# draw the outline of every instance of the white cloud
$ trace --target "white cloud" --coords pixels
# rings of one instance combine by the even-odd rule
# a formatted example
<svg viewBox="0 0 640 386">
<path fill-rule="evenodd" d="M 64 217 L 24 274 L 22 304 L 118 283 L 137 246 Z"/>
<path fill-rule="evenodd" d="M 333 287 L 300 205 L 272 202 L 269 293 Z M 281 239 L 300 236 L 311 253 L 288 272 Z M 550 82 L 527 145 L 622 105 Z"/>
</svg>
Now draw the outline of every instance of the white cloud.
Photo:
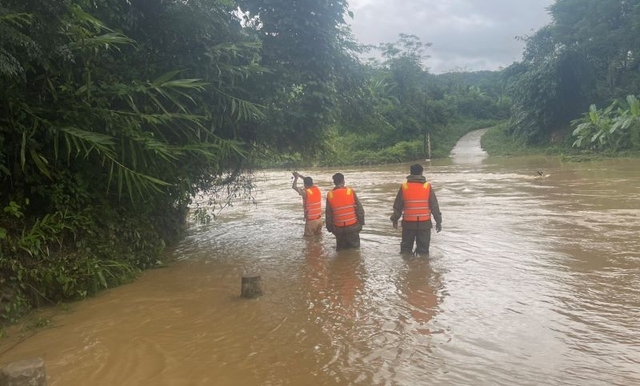
<svg viewBox="0 0 640 386">
<path fill-rule="evenodd" d="M 352 0 L 349 7 L 354 13 L 354 19 L 350 21 L 352 30 L 357 40 L 364 44 L 376 44 L 397 41 L 399 33 L 403 33 L 416 35 L 425 43 L 429 42 L 433 44 L 426 53 L 432 57 L 425 62 L 435 74 L 458 68 L 473 70 L 496 70 L 522 58 L 523 42 L 515 40 L 516 36 L 528 35 L 551 21 L 546 9 L 554 0 Z"/>
</svg>

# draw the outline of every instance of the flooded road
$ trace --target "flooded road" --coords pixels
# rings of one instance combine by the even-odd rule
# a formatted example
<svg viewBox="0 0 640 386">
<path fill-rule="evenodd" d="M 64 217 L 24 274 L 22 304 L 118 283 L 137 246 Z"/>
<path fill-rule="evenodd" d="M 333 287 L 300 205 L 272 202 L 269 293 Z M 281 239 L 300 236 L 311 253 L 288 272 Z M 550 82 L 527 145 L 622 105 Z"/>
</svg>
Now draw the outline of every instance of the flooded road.
<svg viewBox="0 0 640 386">
<path fill-rule="evenodd" d="M 432 235 L 430 258 L 404 258 L 399 254 L 401 229 L 393 230 L 389 218 L 397 189 L 408 172 L 409 164 L 356 168 L 299 170 L 312 176 L 324 193 L 331 189 L 331 174 L 344 172 L 347 185 L 355 189 L 367 213 L 359 250 L 335 252 L 335 238 L 327 232 L 319 239 L 304 239 L 301 200 L 291 188 L 291 171 L 275 170 L 257 173 L 255 203 L 240 202 L 224 210 L 212 224 L 193 226 L 187 238 L 172 253 L 177 260 L 171 267 L 145 272 L 138 281 L 71 305 L 69 311 L 53 317 L 52 325 L 14 347 L 0 340 L 0 363 L 41 356 L 47 365 L 49 385 L 134 386 L 238 385 L 640 385 L 640 160 L 615 160 L 567 164 L 555 157 L 489 158 L 478 147 L 480 132 L 466 136 L 448 159 L 424 163 L 426 176 L 435 189 L 443 216 L 443 231 Z M 241 274 L 248 271 L 261 273 L 264 296 L 251 300 L 239 299 Z"/>
</svg>

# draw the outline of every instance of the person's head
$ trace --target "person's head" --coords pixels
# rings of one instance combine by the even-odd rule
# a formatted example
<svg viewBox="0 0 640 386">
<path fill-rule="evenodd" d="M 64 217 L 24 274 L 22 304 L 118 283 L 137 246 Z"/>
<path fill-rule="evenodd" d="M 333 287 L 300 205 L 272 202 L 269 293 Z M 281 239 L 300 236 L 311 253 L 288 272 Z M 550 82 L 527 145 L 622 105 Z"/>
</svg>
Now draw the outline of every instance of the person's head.
<svg viewBox="0 0 640 386">
<path fill-rule="evenodd" d="M 335 186 L 339 186 L 344 185 L 344 175 L 341 173 L 335 173 L 332 178 Z"/>
<path fill-rule="evenodd" d="M 303 180 L 304 186 L 307 188 L 309 188 L 313 186 L 313 179 L 310 177 L 304 177 Z"/>
<path fill-rule="evenodd" d="M 414 164 L 410 166 L 410 174 L 413 175 L 422 175 L 423 173 L 423 167 L 419 164 Z"/>
</svg>

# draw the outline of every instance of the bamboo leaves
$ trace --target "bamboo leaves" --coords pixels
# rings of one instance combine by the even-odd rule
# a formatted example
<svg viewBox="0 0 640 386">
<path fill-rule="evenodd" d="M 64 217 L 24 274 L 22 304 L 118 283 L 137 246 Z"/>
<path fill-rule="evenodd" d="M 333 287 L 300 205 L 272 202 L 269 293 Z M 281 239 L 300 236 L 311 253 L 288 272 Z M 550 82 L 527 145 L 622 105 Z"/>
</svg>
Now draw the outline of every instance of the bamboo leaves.
<svg viewBox="0 0 640 386">
<path fill-rule="evenodd" d="M 0 75 L 15 76 L 24 73 L 24 67 L 14 51 L 14 48 L 25 49 L 32 54 L 37 51 L 37 47 L 34 41 L 28 36 L 20 30 L 30 24 L 32 20 L 32 16 L 27 13 L 18 13 L 8 12 L 4 9 L 0 7 Z"/>
<path fill-rule="evenodd" d="M 211 45 L 207 51 L 210 61 L 217 60 L 218 76 L 206 80 L 181 76 L 188 70 L 155 71 L 156 77 L 150 81 L 132 78 L 130 73 L 117 72 L 116 64 L 126 54 L 136 57 L 139 48 L 134 40 L 109 28 L 102 22 L 77 6 L 71 6 L 55 36 L 63 55 L 45 63 L 44 70 L 33 81 L 35 95 L 23 101 L 14 93 L 8 102 L 14 115 L 4 117 L 20 135 L 18 154 L 21 172 L 33 179 L 40 175 L 54 180 L 53 171 L 75 164 L 93 168 L 97 185 L 102 185 L 106 191 L 129 197 L 132 202 L 144 201 L 173 189 L 183 190 L 184 174 L 204 175 L 207 171 L 217 173 L 232 159 L 243 158 L 245 145 L 233 136 L 229 139 L 220 127 L 264 118 L 263 107 L 236 95 L 236 83 L 247 79 L 250 74 L 264 71 L 255 61 L 255 43 Z M 22 26 L 30 20 L 30 15 L 15 14 L 11 17 L 0 18 L 0 23 Z M 224 60 L 246 60 L 244 65 L 234 65 Z M 25 87 L 17 83 L 8 87 Z"/>
</svg>

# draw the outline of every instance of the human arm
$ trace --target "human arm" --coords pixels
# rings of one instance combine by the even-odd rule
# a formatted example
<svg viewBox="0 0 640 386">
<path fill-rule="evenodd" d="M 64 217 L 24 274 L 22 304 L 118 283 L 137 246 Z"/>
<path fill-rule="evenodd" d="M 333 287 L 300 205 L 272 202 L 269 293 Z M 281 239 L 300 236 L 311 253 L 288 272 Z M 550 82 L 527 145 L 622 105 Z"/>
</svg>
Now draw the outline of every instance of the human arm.
<svg viewBox="0 0 640 386">
<path fill-rule="evenodd" d="M 298 187 L 297 184 L 298 178 L 304 178 L 304 176 L 303 176 L 297 172 L 292 172 L 294 179 L 292 183 L 292 189 L 294 189 L 300 196 L 304 196 L 305 193 L 303 188 Z"/>
<path fill-rule="evenodd" d="M 333 221 L 333 216 L 332 209 L 329 203 L 329 202 L 328 198 L 325 203 L 325 224 L 326 228 L 329 232 L 333 232 L 334 228 Z"/>
<path fill-rule="evenodd" d="M 432 218 L 436 221 L 436 232 L 440 232 L 442 228 L 442 215 L 440 211 L 438 201 L 435 193 L 432 188 L 430 193 L 429 202 L 429 206 L 431 213 Z"/>
<path fill-rule="evenodd" d="M 354 197 L 356 208 L 356 216 L 359 224 L 363 226 L 365 225 L 365 214 L 364 209 L 355 192 L 354 193 Z"/>
<path fill-rule="evenodd" d="M 394 228 L 398 228 L 398 222 L 402 215 L 403 209 L 403 198 L 402 191 L 403 190 L 399 189 L 393 205 L 393 213 L 390 218 L 392 222 Z"/>
</svg>

